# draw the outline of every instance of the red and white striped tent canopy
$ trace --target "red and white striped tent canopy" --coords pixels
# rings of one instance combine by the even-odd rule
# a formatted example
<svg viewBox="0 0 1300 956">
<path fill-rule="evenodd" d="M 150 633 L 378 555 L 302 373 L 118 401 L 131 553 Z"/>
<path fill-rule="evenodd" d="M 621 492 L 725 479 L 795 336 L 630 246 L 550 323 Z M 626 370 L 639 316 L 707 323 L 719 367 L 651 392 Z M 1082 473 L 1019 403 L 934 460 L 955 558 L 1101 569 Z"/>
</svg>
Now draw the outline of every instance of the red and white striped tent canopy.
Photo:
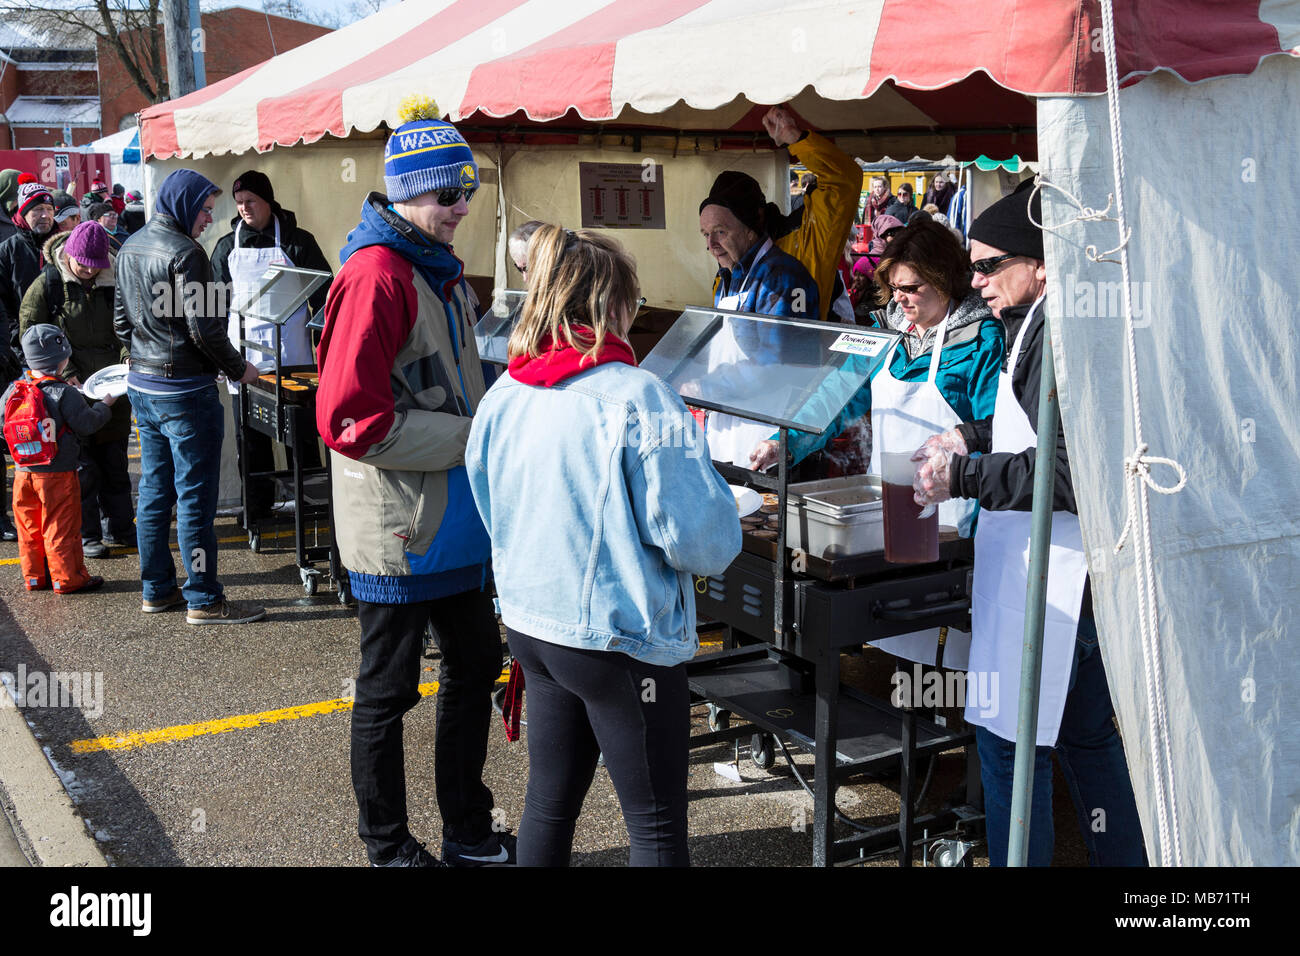
<svg viewBox="0 0 1300 956">
<path fill-rule="evenodd" d="M 758 105 L 790 101 L 809 124 L 826 131 L 886 130 L 951 133 L 959 156 L 1034 154 L 1035 95 L 1100 93 L 1104 90 L 1098 0 L 664 0 L 409 0 L 182 98 L 144 110 L 141 119 L 143 149 L 150 158 L 199 157 L 285 146 L 397 125 L 400 101 L 413 93 L 434 97 L 453 121 L 491 128 L 591 128 L 592 124 L 698 132 L 761 132 Z M 1264 56 L 1299 52 L 1295 5 L 1281 1 L 1147 0 L 1118 4 L 1116 30 L 1121 78 L 1129 83 L 1156 70 L 1170 70 L 1189 82 L 1254 71 Z"/>
</svg>

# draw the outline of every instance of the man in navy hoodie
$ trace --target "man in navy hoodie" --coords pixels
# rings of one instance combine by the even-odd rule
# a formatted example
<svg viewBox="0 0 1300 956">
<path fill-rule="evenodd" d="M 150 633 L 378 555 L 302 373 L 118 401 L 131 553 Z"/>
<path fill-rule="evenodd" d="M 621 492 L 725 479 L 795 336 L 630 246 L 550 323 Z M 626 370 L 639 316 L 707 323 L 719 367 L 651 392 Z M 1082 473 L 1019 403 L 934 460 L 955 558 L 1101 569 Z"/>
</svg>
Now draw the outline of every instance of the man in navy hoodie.
<svg viewBox="0 0 1300 956">
<path fill-rule="evenodd" d="M 258 377 L 256 367 L 244 359 L 227 338 L 225 307 L 213 283 L 210 260 L 196 239 L 210 223 L 219 187 L 194 171 L 181 168 L 162 182 L 152 219 L 124 243 L 118 255 L 113 329 L 129 353 L 128 395 L 137 420 L 142 448 L 136 524 L 145 613 L 162 612 L 186 603 L 189 625 L 246 623 L 266 616 L 263 607 L 226 601 L 217 573 L 216 511 L 225 414 L 215 381 L 219 371 L 232 381 L 247 383 Z M 179 588 L 169 540 L 172 505 L 176 505 L 178 545 L 188 578 L 183 590 Z"/>
</svg>

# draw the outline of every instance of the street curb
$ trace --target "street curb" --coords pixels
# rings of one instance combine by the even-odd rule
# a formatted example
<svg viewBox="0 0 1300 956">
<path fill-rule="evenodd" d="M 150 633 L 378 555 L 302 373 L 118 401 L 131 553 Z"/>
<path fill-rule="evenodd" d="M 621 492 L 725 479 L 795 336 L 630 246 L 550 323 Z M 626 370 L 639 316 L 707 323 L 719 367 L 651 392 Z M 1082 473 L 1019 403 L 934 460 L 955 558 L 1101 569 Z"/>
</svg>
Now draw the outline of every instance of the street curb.
<svg viewBox="0 0 1300 956">
<path fill-rule="evenodd" d="M 21 848 L 31 865 L 62 867 L 107 867 L 106 861 L 26 722 L 22 711 L 16 707 L 6 688 L 0 687 L 0 799 L 9 821 L 0 821 L 0 826 L 12 825 Z"/>
</svg>

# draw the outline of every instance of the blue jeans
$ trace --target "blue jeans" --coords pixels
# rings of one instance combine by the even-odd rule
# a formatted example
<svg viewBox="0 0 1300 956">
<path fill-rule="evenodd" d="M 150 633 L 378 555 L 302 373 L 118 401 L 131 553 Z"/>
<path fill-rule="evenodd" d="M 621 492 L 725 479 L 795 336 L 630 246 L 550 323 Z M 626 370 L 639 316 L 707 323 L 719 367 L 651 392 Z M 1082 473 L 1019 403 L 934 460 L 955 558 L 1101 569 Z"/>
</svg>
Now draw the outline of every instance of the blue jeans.
<svg viewBox="0 0 1300 956">
<path fill-rule="evenodd" d="M 191 610 L 221 601 L 224 591 L 217 577 L 217 542 L 214 524 L 217 507 L 225 415 L 216 384 L 173 396 L 155 395 L 127 389 L 139 429 L 141 452 L 141 474 L 138 489 L 136 526 L 144 600 L 159 600 L 177 588 L 176 571 L 169 544 L 172 506 L 176 505 L 179 548 L 188 579 L 182 592 Z"/>
<path fill-rule="evenodd" d="M 1036 747 L 1027 862 L 1030 866 L 1050 866 L 1054 847 L 1051 755 L 1055 751 L 1071 793 L 1091 866 L 1146 866 L 1146 858 L 1134 794 L 1120 738 L 1113 721 L 1113 712 L 1094 621 L 1089 617 L 1080 622 L 1069 688 L 1056 747 Z M 1008 852 L 1015 745 L 979 725 L 975 728 L 984 792 L 990 866 L 1005 866 Z"/>
</svg>

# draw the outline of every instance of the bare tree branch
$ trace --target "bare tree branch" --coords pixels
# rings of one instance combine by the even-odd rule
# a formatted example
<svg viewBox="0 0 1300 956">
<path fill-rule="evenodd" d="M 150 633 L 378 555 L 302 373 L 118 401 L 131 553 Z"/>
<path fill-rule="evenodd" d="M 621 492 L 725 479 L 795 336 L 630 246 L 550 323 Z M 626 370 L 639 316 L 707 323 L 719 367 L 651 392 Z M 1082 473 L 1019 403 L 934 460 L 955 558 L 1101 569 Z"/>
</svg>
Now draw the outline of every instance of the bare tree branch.
<svg viewBox="0 0 1300 956">
<path fill-rule="evenodd" d="M 158 37 L 161 20 L 159 0 L 90 0 L 74 5 L 55 6 L 46 0 L 13 0 L 4 13 L 6 20 L 22 24 L 35 31 L 52 34 L 45 46 L 53 48 L 65 47 L 69 44 L 85 43 L 91 38 L 103 41 L 121 63 L 130 80 L 151 103 L 162 102 L 168 98 L 165 61 L 160 55 Z"/>
</svg>

